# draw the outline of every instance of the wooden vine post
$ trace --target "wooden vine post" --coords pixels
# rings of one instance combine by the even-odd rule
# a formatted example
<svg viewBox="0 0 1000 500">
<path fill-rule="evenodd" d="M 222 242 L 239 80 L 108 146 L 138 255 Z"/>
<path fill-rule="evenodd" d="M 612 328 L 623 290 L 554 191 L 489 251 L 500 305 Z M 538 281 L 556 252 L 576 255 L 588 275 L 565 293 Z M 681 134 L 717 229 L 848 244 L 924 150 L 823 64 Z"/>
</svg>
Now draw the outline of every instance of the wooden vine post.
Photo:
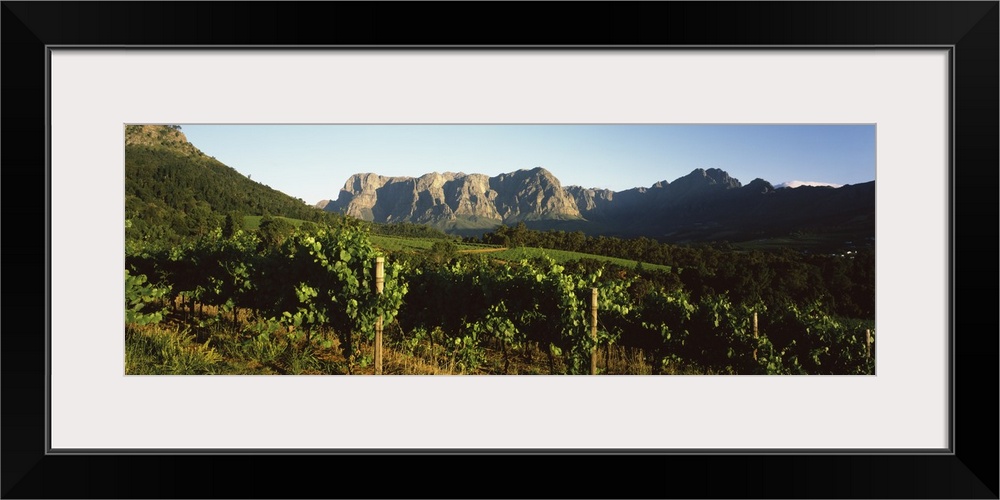
<svg viewBox="0 0 1000 500">
<path fill-rule="evenodd" d="M 590 369 L 590 375 L 596 375 L 597 371 L 597 319 L 598 297 L 598 288 L 592 288 L 590 308 L 590 316 L 591 336 L 594 343 L 592 350 Z"/>
<path fill-rule="evenodd" d="M 871 356 L 871 334 L 870 329 L 866 329 L 866 358 L 870 358 Z"/>
<path fill-rule="evenodd" d="M 753 334 L 755 339 L 759 339 L 758 328 L 758 317 L 757 312 L 753 312 Z M 755 361 L 758 359 L 758 351 L 756 345 L 753 352 L 753 357 Z"/>
<path fill-rule="evenodd" d="M 374 362 L 375 366 L 375 374 L 380 376 L 383 372 L 382 367 L 382 346 L 383 318 L 381 314 L 376 318 L 375 331 Z M 377 295 L 382 295 L 384 287 L 384 257 L 377 257 L 375 271 L 375 286 Z"/>
</svg>

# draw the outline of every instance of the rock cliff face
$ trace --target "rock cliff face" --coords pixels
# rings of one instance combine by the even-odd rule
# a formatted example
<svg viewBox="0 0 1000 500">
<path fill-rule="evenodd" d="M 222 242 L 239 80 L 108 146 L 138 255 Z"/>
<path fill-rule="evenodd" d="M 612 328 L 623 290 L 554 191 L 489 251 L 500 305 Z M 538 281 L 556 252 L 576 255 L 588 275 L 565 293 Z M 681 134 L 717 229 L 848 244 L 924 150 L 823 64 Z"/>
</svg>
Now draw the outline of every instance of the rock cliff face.
<svg viewBox="0 0 1000 500">
<path fill-rule="evenodd" d="M 178 126 L 166 125 L 127 125 L 125 129 L 125 146 L 136 145 L 165 148 L 187 156 L 203 156 L 202 152 L 189 143 L 185 135 Z"/>
<path fill-rule="evenodd" d="M 574 200 L 577 206 L 578 211 L 585 217 L 596 215 L 602 215 L 614 201 L 615 197 L 615 192 L 607 189 L 590 189 L 577 186 L 568 186 L 564 189 Z"/>
<path fill-rule="evenodd" d="M 407 222 L 430 225 L 455 234 L 476 234 L 503 224 L 522 222 L 535 229 L 553 229 L 620 236 L 648 236 L 665 240 L 684 241 L 723 239 L 781 233 L 804 228 L 853 228 L 874 234 L 874 182 L 841 188 L 825 187 L 805 187 L 776 190 L 767 180 L 755 179 L 745 186 L 721 169 L 696 169 L 672 182 L 660 181 L 650 186 L 618 191 L 562 185 L 551 173 L 541 167 L 489 177 L 483 174 L 433 173 L 418 177 L 385 177 L 370 173 L 352 175 L 345 184 L 338 199 L 325 204 L 324 209 L 376 222 Z"/>
<path fill-rule="evenodd" d="M 467 226 L 491 227 L 501 223 L 514 223 L 527 220 L 570 220 L 582 218 L 573 197 L 563 189 L 558 180 L 542 167 L 490 177 L 483 174 L 445 173 L 429 173 L 418 178 L 406 177 L 386 177 L 371 173 L 355 174 L 349 178 L 340 192 L 338 199 L 327 203 L 324 208 L 366 220 L 380 222 L 411 222 L 447 227 L 450 223 Z"/>
<path fill-rule="evenodd" d="M 558 180 L 548 171 L 540 167 L 530 170 L 521 170 L 508 174 L 502 174 L 489 180 L 490 188 L 497 193 L 496 206 L 502 220 L 514 222 L 529 220 L 554 219 L 580 219 L 581 215 L 573 198 L 564 191 Z"/>
</svg>

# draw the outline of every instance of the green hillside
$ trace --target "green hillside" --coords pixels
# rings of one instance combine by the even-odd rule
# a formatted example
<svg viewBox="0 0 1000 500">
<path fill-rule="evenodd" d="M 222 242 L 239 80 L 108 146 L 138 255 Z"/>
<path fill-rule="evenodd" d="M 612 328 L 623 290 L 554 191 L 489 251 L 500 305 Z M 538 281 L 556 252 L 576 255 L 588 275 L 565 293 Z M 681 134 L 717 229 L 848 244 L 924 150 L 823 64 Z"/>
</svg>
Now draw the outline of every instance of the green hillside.
<svg viewBox="0 0 1000 500">
<path fill-rule="evenodd" d="M 243 229 L 253 231 L 258 229 L 263 218 L 263 216 L 245 216 L 243 219 Z M 296 228 L 301 227 L 305 220 L 280 216 L 276 216 L 275 219 L 280 219 L 285 221 Z"/>
<path fill-rule="evenodd" d="M 131 125 L 126 127 L 125 142 L 125 217 L 128 222 L 127 238 L 174 242 L 221 227 L 227 215 L 240 216 L 267 214 L 311 221 L 333 221 L 338 217 L 251 179 L 202 152 L 190 144 L 177 126 Z"/>
</svg>

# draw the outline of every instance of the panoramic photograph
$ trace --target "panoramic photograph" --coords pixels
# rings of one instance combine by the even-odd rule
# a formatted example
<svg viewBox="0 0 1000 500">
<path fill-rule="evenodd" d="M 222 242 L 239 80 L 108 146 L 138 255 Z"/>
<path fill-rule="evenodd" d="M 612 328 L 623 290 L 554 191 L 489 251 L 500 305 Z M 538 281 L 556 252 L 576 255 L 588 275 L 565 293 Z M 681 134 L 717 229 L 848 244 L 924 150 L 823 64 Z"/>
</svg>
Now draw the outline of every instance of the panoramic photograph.
<svg viewBox="0 0 1000 500">
<path fill-rule="evenodd" d="M 190 124 L 125 124 L 124 129 L 125 301 L 124 372 L 132 375 L 875 375 L 876 126 L 872 124 L 826 125 L 533 124 L 529 125 L 310 125 Z"/>
</svg>

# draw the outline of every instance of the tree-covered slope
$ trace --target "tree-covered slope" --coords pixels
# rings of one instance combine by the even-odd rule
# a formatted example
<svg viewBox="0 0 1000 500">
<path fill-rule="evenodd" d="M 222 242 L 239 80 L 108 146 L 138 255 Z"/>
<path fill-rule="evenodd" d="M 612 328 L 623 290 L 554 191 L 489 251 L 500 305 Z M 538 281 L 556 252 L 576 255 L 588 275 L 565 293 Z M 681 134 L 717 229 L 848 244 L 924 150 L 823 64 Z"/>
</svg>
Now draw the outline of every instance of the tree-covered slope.
<svg viewBox="0 0 1000 500">
<path fill-rule="evenodd" d="M 332 219 L 336 216 L 246 177 L 232 168 L 205 154 L 189 143 L 178 126 L 162 125 L 128 125 L 125 136 L 125 215 L 129 237 L 151 240 L 178 241 L 222 226 L 227 215 L 259 215 L 268 214 L 313 221 Z"/>
</svg>

